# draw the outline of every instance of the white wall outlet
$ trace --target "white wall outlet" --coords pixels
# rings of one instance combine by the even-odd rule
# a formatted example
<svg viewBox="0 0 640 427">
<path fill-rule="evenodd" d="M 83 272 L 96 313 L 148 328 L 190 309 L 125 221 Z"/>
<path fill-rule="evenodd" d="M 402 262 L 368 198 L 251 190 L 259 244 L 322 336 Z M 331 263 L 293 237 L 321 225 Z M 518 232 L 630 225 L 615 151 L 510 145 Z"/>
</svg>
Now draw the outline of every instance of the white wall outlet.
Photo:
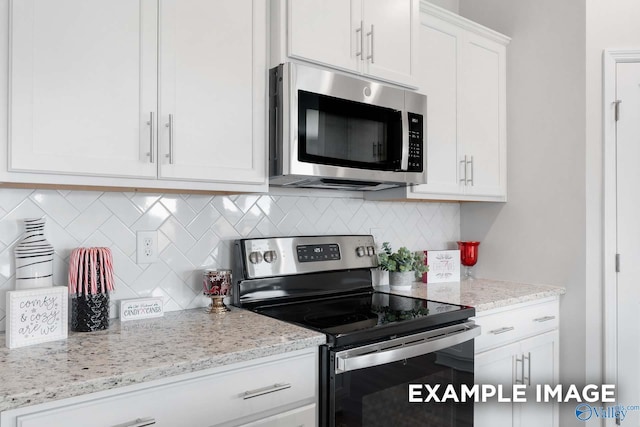
<svg viewBox="0 0 640 427">
<path fill-rule="evenodd" d="M 158 262 L 158 238 L 157 231 L 137 231 L 137 264 L 149 264 Z"/>
</svg>

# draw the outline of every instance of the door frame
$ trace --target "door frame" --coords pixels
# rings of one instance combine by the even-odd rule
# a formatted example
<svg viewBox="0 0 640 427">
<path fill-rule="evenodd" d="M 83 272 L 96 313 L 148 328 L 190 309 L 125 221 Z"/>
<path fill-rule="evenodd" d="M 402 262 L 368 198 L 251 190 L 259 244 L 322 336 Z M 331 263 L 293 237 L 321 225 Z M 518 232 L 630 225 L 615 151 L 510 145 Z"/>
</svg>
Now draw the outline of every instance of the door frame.
<svg viewBox="0 0 640 427">
<path fill-rule="evenodd" d="M 603 163 L 604 190 L 603 195 L 603 257 L 604 341 L 604 352 L 603 357 L 604 383 L 617 384 L 617 279 L 616 266 L 617 240 L 617 136 L 615 116 L 616 86 L 616 71 L 618 63 L 640 63 L 640 49 L 606 49 L 603 53 L 603 151 L 604 158 Z M 606 421 L 606 425 L 613 425 L 613 422 Z"/>
</svg>

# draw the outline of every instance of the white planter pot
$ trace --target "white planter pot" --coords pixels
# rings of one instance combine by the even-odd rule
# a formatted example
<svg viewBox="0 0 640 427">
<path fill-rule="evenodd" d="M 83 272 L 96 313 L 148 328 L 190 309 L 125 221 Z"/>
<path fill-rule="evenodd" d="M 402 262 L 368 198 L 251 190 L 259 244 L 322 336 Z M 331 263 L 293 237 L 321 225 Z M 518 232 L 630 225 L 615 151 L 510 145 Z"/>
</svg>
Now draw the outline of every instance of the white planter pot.
<svg viewBox="0 0 640 427">
<path fill-rule="evenodd" d="M 413 283 L 415 279 L 415 271 L 411 271 L 407 272 L 389 272 L 389 282 L 391 290 L 410 290 Z"/>
<path fill-rule="evenodd" d="M 381 287 L 389 285 L 389 272 L 376 268 L 371 270 L 372 282 L 373 287 Z"/>
</svg>

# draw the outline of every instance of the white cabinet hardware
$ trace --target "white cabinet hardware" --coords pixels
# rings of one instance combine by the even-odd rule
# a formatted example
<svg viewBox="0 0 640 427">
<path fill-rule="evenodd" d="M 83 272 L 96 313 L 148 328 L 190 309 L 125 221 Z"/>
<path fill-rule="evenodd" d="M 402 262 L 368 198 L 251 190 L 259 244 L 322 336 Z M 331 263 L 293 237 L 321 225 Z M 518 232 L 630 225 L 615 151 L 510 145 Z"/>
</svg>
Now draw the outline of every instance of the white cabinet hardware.
<svg viewBox="0 0 640 427">
<path fill-rule="evenodd" d="M 155 144 L 154 139 L 155 131 L 154 112 L 150 112 L 150 118 L 148 122 L 147 123 L 149 126 L 150 130 L 149 135 L 150 133 L 150 139 L 149 137 L 150 142 L 149 151 L 147 154 L 149 158 L 150 163 L 154 163 L 154 155 L 153 155 L 155 148 Z"/>
<path fill-rule="evenodd" d="M 169 164 L 173 164 L 174 162 L 173 158 L 174 148 L 174 123 L 173 114 L 169 114 L 169 119 L 165 126 L 168 128 L 169 134 L 168 139 L 169 137 L 169 148 L 168 146 L 169 152 L 164 156 L 169 159 Z"/>
<path fill-rule="evenodd" d="M 533 319 L 534 322 L 544 322 L 548 321 L 553 320 L 557 317 L 554 316 L 544 316 L 542 317 Z"/>
</svg>

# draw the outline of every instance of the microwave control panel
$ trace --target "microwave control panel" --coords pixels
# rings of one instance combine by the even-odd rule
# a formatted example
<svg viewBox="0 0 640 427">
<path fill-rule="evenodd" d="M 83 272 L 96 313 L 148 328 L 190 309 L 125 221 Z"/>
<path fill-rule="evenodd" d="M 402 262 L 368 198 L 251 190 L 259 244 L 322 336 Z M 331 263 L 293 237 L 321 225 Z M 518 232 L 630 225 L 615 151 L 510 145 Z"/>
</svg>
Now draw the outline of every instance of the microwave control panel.
<svg viewBox="0 0 640 427">
<path fill-rule="evenodd" d="M 409 129 L 409 143 L 408 170 L 410 172 L 423 172 L 423 116 L 419 114 L 408 113 Z"/>
</svg>

